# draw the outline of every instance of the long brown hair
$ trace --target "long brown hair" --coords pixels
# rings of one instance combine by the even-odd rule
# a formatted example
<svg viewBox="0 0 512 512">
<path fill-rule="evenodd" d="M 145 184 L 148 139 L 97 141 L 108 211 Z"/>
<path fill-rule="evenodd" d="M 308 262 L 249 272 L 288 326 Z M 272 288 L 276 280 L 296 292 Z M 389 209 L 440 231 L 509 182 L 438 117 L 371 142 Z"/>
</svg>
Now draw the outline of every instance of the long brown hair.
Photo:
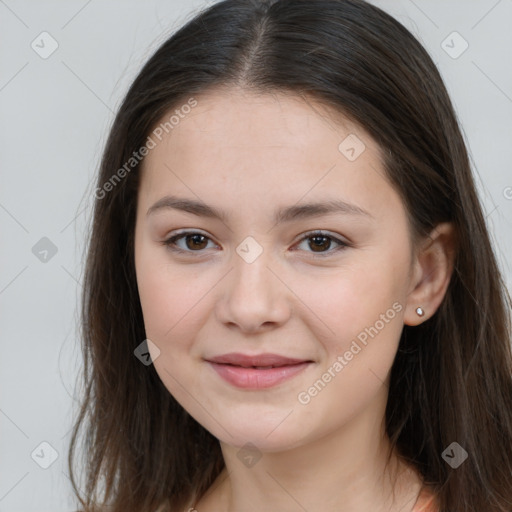
<svg viewBox="0 0 512 512">
<path fill-rule="evenodd" d="M 351 118 L 369 132 L 384 150 L 386 175 L 404 200 L 414 237 L 426 236 L 439 222 L 453 222 L 458 246 L 452 278 L 442 303 L 434 315 L 417 327 L 404 326 L 391 375 L 385 427 L 393 446 L 437 492 L 442 512 L 510 512 L 512 508 L 512 368 L 510 312 L 511 302 L 498 267 L 475 186 L 465 144 L 448 94 L 438 71 L 427 52 L 404 26 L 380 9 L 361 0 L 225 0 L 200 13 L 165 42 L 144 66 L 128 91 L 112 125 L 101 162 L 84 278 L 81 332 L 83 340 L 83 401 L 74 427 L 69 456 L 69 468 L 75 494 L 86 511 L 102 510 L 154 512 L 161 505 L 178 512 L 209 487 L 224 466 L 218 440 L 188 415 L 165 388 L 152 365 L 144 366 L 134 355 L 135 348 L 146 339 L 134 268 L 134 228 L 141 163 L 130 161 L 165 114 L 216 85 L 238 85 L 259 92 L 284 91 L 316 99 Z M 468 459 L 454 470 L 441 455 L 455 441 L 468 452 Z M 85 477 L 82 492 L 72 469 L 82 427 L 86 432 L 81 447 Z"/>
</svg>

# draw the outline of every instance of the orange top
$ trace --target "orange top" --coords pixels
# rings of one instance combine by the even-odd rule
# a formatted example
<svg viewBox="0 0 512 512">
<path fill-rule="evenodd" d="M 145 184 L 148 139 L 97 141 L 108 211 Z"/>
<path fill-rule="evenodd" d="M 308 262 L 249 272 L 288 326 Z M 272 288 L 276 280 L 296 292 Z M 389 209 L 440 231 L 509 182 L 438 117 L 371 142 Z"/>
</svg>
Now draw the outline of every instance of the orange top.
<svg viewBox="0 0 512 512">
<path fill-rule="evenodd" d="M 439 512 L 439 507 L 436 500 L 436 496 L 431 491 L 424 487 L 421 491 L 418 498 L 417 502 L 416 502 L 412 512 Z"/>
<path fill-rule="evenodd" d="M 440 509 L 437 503 L 435 494 L 425 487 L 423 487 L 420 492 L 417 500 L 412 511 L 413 512 L 439 512 Z M 162 507 L 158 508 L 155 512 L 164 512 L 163 504 Z M 183 512 L 188 512 L 192 508 L 190 508 Z"/>
</svg>

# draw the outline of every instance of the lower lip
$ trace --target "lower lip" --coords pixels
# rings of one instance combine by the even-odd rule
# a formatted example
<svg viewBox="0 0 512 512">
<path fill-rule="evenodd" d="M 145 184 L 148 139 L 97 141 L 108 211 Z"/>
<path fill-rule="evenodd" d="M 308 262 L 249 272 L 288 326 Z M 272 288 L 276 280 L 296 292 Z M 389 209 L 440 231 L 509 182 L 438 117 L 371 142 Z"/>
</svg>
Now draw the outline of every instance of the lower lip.
<svg viewBox="0 0 512 512">
<path fill-rule="evenodd" d="M 311 364 L 311 362 L 306 362 L 267 369 L 262 369 L 250 368 L 210 362 L 209 363 L 220 376 L 229 383 L 239 388 L 252 389 L 258 389 L 269 388 L 295 376 Z"/>
</svg>

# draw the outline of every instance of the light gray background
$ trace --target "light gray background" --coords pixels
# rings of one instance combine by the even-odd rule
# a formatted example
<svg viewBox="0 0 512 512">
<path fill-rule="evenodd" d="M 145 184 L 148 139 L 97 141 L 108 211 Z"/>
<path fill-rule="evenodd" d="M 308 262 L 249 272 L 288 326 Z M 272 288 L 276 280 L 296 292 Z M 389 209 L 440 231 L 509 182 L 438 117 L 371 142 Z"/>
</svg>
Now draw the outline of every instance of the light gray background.
<svg viewBox="0 0 512 512">
<path fill-rule="evenodd" d="M 126 1 L 115 0 L 34 1 L 0 0 L 0 170 L 1 174 L 0 205 L 1 242 L 0 271 L 1 356 L 0 361 L 0 512 L 73 511 L 66 461 L 72 415 L 76 410 L 75 381 L 81 358 L 76 329 L 85 231 L 91 212 L 92 182 L 110 123 L 126 89 L 151 52 L 206 2 L 178 0 Z M 512 216 L 512 70 L 511 66 L 512 34 L 512 0 L 481 0 L 471 1 L 384 0 L 374 1 L 408 27 L 423 42 L 441 71 L 459 115 L 473 161 L 476 178 L 500 262 L 511 290 Z M 32 43 L 42 45 L 39 35 L 45 30 L 59 43 L 56 51 L 45 60 L 31 48 Z M 50 238 L 58 252 L 43 263 L 31 250 L 42 237 Z M 36 447 L 35 460 L 48 463 L 49 449 L 39 443 L 47 442 L 58 452 L 58 459 L 47 469 L 42 469 L 30 456 Z M 470 46 L 457 58 L 450 57 L 462 49 L 463 40 L 449 35 L 456 30 Z M 44 48 L 51 48 L 46 38 Z"/>
</svg>

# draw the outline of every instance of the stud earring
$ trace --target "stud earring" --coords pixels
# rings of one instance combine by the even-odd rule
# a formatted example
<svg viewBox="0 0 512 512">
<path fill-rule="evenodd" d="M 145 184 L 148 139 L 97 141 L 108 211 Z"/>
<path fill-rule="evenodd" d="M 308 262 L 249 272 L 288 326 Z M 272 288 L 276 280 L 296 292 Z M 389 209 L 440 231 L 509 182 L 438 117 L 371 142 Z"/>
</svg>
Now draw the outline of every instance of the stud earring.
<svg viewBox="0 0 512 512">
<path fill-rule="evenodd" d="M 418 315 L 419 316 L 424 316 L 424 311 L 421 307 L 417 307 L 419 308 L 416 308 L 416 312 Z"/>
</svg>

